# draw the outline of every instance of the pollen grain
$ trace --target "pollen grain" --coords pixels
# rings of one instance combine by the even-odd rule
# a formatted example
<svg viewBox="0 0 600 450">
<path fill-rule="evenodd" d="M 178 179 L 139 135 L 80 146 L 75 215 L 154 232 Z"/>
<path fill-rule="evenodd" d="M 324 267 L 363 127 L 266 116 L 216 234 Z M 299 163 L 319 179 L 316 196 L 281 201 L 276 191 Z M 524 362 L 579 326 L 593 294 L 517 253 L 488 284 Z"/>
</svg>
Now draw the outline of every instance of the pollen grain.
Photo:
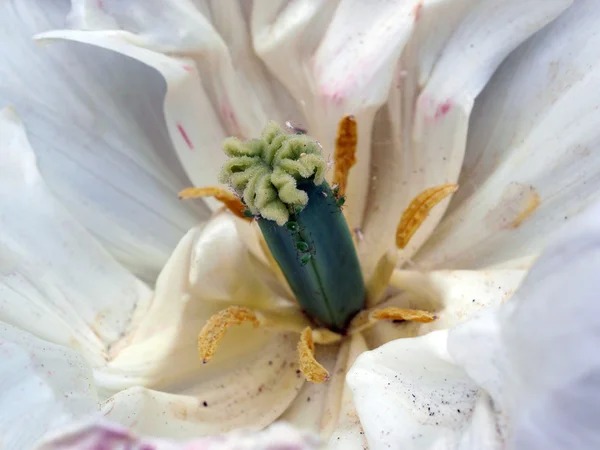
<svg viewBox="0 0 600 450">
<path fill-rule="evenodd" d="M 437 317 L 433 314 L 429 312 L 420 310 L 406 309 L 394 307 L 381 308 L 383 309 L 373 310 L 371 313 L 371 317 L 376 320 L 408 321 L 427 323 L 434 321 Z"/>
<path fill-rule="evenodd" d="M 426 189 L 415 197 L 403 213 L 396 232 L 396 246 L 400 249 L 405 248 L 409 241 L 425 220 L 432 209 L 445 198 L 457 191 L 459 185 L 453 184 L 446 184 Z"/>
<path fill-rule="evenodd" d="M 352 115 L 343 117 L 339 123 L 335 145 L 335 152 L 334 156 L 335 162 L 333 184 L 339 186 L 339 196 L 345 195 L 348 180 L 348 176 L 351 168 L 357 161 L 356 157 L 357 139 L 357 121 Z"/>
<path fill-rule="evenodd" d="M 210 186 L 208 187 L 191 187 L 181 190 L 178 195 L 180 199 L 190 199 L 212 197 L 224 204 L 234 215 L 246 220 L 252 220 L 243 214 L 246 209 L 244 205 L 236 195 L 226 189 L 220 187 Z"/>
</svg>

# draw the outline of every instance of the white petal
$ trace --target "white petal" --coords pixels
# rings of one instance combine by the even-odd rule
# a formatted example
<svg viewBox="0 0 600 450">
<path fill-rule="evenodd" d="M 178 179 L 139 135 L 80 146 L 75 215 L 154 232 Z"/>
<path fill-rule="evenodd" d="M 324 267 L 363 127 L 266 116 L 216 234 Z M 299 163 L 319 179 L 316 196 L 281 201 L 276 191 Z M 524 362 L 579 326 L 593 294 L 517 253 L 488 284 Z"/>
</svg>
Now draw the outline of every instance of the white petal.
<svg viewBox="0 0 600 450">
<path fill-rule="evenodd" d="M 472 123 L 462 180 L 463 190 L 459 192 L 451 213 L 444 221 L 418 257 L 418 262 L 423 266 L 477 268 L 537 253 L 552 239 L 552 233 L 563 223 L 579 213 L 598 197 L 599 185 L 596 175 L 600 167 L 600 153 L 596 151 L 600 136 L 597 125 L 600 116 L 598 91 L 600 86 L 600 38 L 595 31 L 600 15 L 600 6 L 596 1 L 577 2 L 560 18 L 521 47 L 505 63 L 478 100 Z M 565 47 L 564 42 L 571 42 L 572 46 Z"/>
<path fill-rule="evenodd" d="M 0 9 L 0 26 L 7 34 L 0 44 L 0 55 L 4 62 L 1 68 L 0 107 L 10 103 L 18 109 L 30 131 L 30 139 L 39 159 L 40 169 L 49 186 L 71 213 L 98 238 L 122 263 L 145 279 L 153 281 L 179 239 L 185 231 L 206 216 L 206 210 L 177 200 L 177 191 L 189 184 L 175 155 L 166 130 L 162 111 L 164 84 L 160 76 L 146 66 L 127 58 L 87 46 L 72 44 L 42 48 L 30 39 L 35 33 L 55 27 L 63 27 L 68 5 L 59 2 L 48 6 L 36 1 L 26 0 L 19 2 L 4 2 Z"/>
<path fill-rule="evenodd" d="M 413 31 L 397 66 L 386 109 L 379 113 L 374 130 L 373 176 L 364 229 L 365 238 L 361 244 L 361 261 L 368 272 L 383 254 L 394 245 L 394 232 L 403 211 L 414 197 L 424 189 L 443 184 L 457 182 L 466 146 L 468 124 L 474 100 L 507 54 L 532 34 L 554 18 L 570 4 L 570 0 L 483 0 L 447 0 L 415 3 Z M 448 203 L 447 199 L 432 211 L 429 217 L 412 239 L 403 253 L 404 258 L 410 258 L 427 238 L 440 220 Z M 467 238 L 463 238 L 464 242 L 472 242 Z"/>
<path fill-rule="evenodd" d="M 168 56 L 146 49 L 138 45 L 140 41 L 135 35 L 125 32 L 114 31 L 100 32 L 86 32 L 71 30 L 60 30 L 40 34 L 36 37 L 41 41 L 63 40 L 83 43 L 114 51 L 139 61 L 158 71 L 166 83 L 167 88 L 164 100 L 164 113 L 168 131 L 180 161 L 191 181 L 196 185 L 216 185 L 220 168 L 225 160 L 225 156 L 219 147 L 225 134 L 201 85 L 199 77 L 192 61 L 185 57 Z M 213 206 L 218 204 L 214 202 L 207 202 Z"/>
<path fill-rule="evenodd" d="M 423 309 L 437 313 L 437 318 L 434 322 L 423 324 L 413 322 L 397 324 L 383 321 L 377 324 L 366 333 L 370 348 L 375 348 L 395 339 L 423 335 L 432 331 L 452 328 L 476 315 L 480 310 L 501 304 L 513 295 L 527 272 L 523 270 L 448 271 L 425 272 L 396 270 L 390 281 L 390 285 L 403 291 L 377 307 L 393 306 L 403 308 Z"/>
<path fill-rule="evenodd" d="M 94 389 L 91 370 L 80 355 L 70 349 L 41 340 L 28 333 L 6 324 L 0 322 L 0 389 L 2 393 L 0 397 L 0 447 L 8 449 L 28 449 L 47 432 L 74 420 L 94 414 L 97 410 L 97 397 Z"/>
<path fill-rule="evenodd" d="M 352 389 L 356 406 L 371 450 L 393 448 L 414 449 L 456 449 L 460 441 L 473 443 L 464 447 L 472 450 L 495 448 L 486 444 L 496 439 L 495 421 L 483 420 L 490 415 L 490 403 L 478 396 L 477 387 L 461 368 L 455 365 L 446 350 L 447 331 L 438 331 L 419 338 L 397 340 L 360 356 L 348 375 L 348 383 Z M 468 419 L 474 419 L 480 428 L 475 430 L 468 428 Z"/>
<path fill-rule="evenodd" d="M 133 313 L 144 311 L 150 299 L 150 290 L 115 261 L 62 206 L 48 191 L 36 167 L 35 156 L 30 147 L 21 122 L 11 109 L 0 110 L 0 215 L 2 226 L 0 237 L 0 250 L 2 254 L 0 265 L 0 320 L 27 330 L 40 337 L 64 345 L 81 347 L 89 358 L 102 361 L 105 348 L 129 330 Z"/>
<path fill-rule="evenodd" d="M 261 352 L 241 357 L 231 369 L 211 378 L 198 373 L 195 385 L 179 394 L 174 394 L 137 387 L 133 387 L 120 392 L 108 400 L 102 409 L 105 416 L 139 432 L 152 436 L 180 439 L 229 431 L 238 428 L 261 429 L 276 420 L 293 401 L 305 381 L 297 366 L 297 335 L 281 335 L 264 345 Z"/>
</svg>

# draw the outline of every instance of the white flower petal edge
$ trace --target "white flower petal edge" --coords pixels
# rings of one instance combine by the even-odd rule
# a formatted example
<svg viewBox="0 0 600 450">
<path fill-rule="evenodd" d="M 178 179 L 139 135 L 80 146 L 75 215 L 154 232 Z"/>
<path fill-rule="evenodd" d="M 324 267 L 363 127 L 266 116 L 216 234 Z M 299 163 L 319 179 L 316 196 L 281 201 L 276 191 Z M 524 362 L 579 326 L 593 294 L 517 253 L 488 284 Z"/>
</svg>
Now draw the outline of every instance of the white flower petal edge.
<svg viewBox="0 0 600 450">
<path fill-rule="evenodd" d="M 503 59 L 523 41 L 556 17 L 571 4 L 570 0 L 444 0 L 415 2 L 415 21 L 411 35 L 400 57 L 386 107 L 378 116 L 373 133 L 377 138 L 373 143 L 373 176 L 363 230 L 365 238 L 361 244 L 361 261 L 369 272 L 383 253 L 394 246 L 395 229 L 402 213 L 416 195 L 425 189 L 447 183 L 457 183 L 467 142 L 467 130 L 475 98 L 483 88 Z M 422 246 L 442 217 L 448 204 L 446 200 L 433 210 L 402 253 L 403 258 L 410 258 Z M 464 243 L 471 242 L 469 237 L 462 237 Z M 484 111 L 481 116 L 488 117 Z"/>
<path fill-rule="evenodd" d="M 600 261 L 600 205 L 596 204 L 566 227 L 560 235 L 534 266 L 523 285 L 506 306 L 496 313 L 490 312 L 485 316 L 450 332 L 448 347 L 457 362 L 465 368 L 470 377 L 489 392 L 502 416 L 508 416 L 506 441 L 516 449 L 530 449 L 597 448 L 600 444 L 596 418 L 600 412 L 599 386 L 600 374 L 600 358 L 598 354 L 600 319 L 598 298 Z"/>
<path fill-rule="evenodd" d="M 97 412 L 97 401 L 91 370 L 81 355 L 71 349 L 44 341 L 28 333 L 0 321 L 0 411 L 0 422 L 1 426 L 0 445 L 7 449 L 28 449 L 47 432 Z"/>
<path fill-rule="evenodd" d="M 162 107 L 165 87 L 162 78 L 152 69 L 129 58 L 104 50 L 74 43 L 44 48 L 32 42 L 32 36 L 42 31 L 63 26 L 69 2 L 54 2 L 50 5 L 36 0 L 3 1 L 0 5 L 0 27 L 10 36 L 0 41 L 0 59 L 4 62 L 0 68 L 0 107 L 13 105 L 25 122 L 44 180 L 63 205 L 123 264 L 137 275 L 152 283 L 180 238 L 188 229 L 207 217 L 207 209 L 198 202 L 179 202 L 177 192 L 189 184 L 170 142 L 164 122 Z"/>
<path fill-rule="evenodd" d="M 22 123 L 12 109 L 2 109 L 0 114 L 0 215 L 2 226 L 0 237 L 0 250 L 2 257 L 0 264 L 0 320 L 20 328 L 49 341 L 80 349 L 87 358 L 97 364 L 104 360 L 106 348 L 128 332 L 135 323 L 135 315 L 144 311 L 148 306 L 152 294 L 149 289 L 114 260 L 86 230 L 75 220 L 49 192 L 36 167 L 36 159 L 27 139 Z"/>
<path fill-rule="evenodd" d="M 111 50 L 139 61 L 158 71 L 165 81 L 167 86 L 164 102 L 164 114 L 169 134 L 182 165 L 190 179 L 196 186 L 214 185 L 218 184 L 217 179 L 220 169 L 225 161 L 225 156 L 221 149 L 221 143 L 226 134 L 214 112 L 209 99 L 202 88 L 198 73 L 193 61 L 186 57 L 167 56 L 142 47 L 140 39 L 136 35 L 122 31 L 92 31 L 59 30 L 39 34 L 36 38 L 38 42 L 43 43 L 60 40 L 84 43 Z M 207 203 L 215 209 L 220 203 L 208 198 Z"/>
<path fill-rule="evenodd" d="M 600 13 L 600 5 L 597 1 L 578 1 L 554 22 L 534 36 L 506 60 L 477 101 L 473 116 L 464 168 L 459 182 L 462 186 L 447 215 L 415 260 L 420 267 L 479 268 L 538 253 L 549 241 L 560 224 L 571 219 L 598 198 L 600 161 L 599 143 L 600 97 L 600 38 L 596 31 Z"/>
<path fill-rule="evenodd" d="M 139 450 L 145 449 L 160 450 L 232 450 L 263 450 L 267 449 L 272 450 L 314 450 L 321 448 L 318 439 L 314 436 L 284 423 L 276 423 L 265 430 L 256 433 L 244 431 L 180 442 L 136 437 L 127 429 L 106 421 L 79 424 L 68 429 L 60 430 L 42 444 L 35 450 L 101 450 L 109 448 L 124 448 Z"/>
</svg>

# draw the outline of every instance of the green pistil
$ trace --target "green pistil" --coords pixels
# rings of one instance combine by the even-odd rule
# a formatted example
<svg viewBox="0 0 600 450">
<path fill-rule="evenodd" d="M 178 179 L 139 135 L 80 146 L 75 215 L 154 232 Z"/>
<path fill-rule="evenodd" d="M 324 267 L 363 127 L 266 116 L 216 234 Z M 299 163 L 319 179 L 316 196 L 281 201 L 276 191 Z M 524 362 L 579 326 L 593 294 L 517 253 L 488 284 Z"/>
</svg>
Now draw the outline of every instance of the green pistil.
<svg viewBox="0 0 600 450">
<path fill-rule="evenodd" d="M 228 182 L 240 196 L 251 214 L 256 217 L 268 246 L 283 272 L 298 301 L 309 315 L 319 324 L 337 332 L 343 333 L 352 317 L 364 307 L 365 287 L 350 231 L 341 210 L 344 200 L 323 179 L 326 166 L 319 144 L 308 136 L 287 134 L 276 124 L 272 122 L 264 130 L 261 139 L 242 142 L 234 138 L 227 139 L 224 144 L 225 151 L 231 158 L 224 167 L 221 176 L 222 182 Z"/>
<path fill-rule="evenodd" d="M 263 131 L 261 138 L 243 142 L 236 138 L 229 138 L 224 141 L 223 146 L 225 153 L 231 158 L 223 167 L 220 176 L 220 181 L 231 185 L 241 198 L 253 215 L 259 215 L 283 225 L 289 220 L 290 211 L 306 206 L 308 199 L 307 194 L 297 187 L 298 180 L 313 179 L 316 184 L 323 182 L 326 167 L 319 144 L 315 140 L 303 135 L 288 135 L 274 122 L 270 122 Z"/>
</svg>

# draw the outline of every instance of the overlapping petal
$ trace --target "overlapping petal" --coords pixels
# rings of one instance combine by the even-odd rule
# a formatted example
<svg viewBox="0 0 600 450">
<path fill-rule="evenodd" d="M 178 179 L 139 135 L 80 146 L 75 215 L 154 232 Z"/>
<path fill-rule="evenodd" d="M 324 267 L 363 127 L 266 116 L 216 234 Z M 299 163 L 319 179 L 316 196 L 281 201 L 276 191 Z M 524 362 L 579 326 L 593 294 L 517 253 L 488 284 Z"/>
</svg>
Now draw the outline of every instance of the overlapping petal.
<svg viewBox="0 0 600 450">
<path fill-rule="evenodd" d="M 162 112 L 164 81 L 152 70 L 141 64 L 110 52 L 76 44 L 42 48 L 31 40 L 35 33 L 64 26 L 68 5 L 64 0 L 48 5 L 45 1 L 4 1 L 0 7 L 0 26 L 9 38 L 2 39 L 0 46 L 0 107 L 14 105 L 25 122 L 45 180 L 52 191 L 75 217 L 125 266 L 146 280 L 153 282 L 172 250 L 186 230 L 206 217 L 206 209 L 193 204 L 179 202 L 176 197 L 178 191 L 189 184 L 169 140 Z"/>
<path fill-rule="evenodd" d="M 282 414 L 305 382 L 298 369 L 296 348 L 298 335 L 243 325 L 232 327 L 219 344 L 215 356 L 205 365 L 198 356 L 197 335 L 211 316 L 231 305 L 242 306 L 261 311 L 295 307 L 273 294 L 254 269 L 250 254 L 238 232 L 238 220 L 223 212 L 200 229 L 191 230 L 182 240 L 158 278 L 152 304 L 133 332 L 111 348 L 106 365 L 97 369 L 95 373 L 97 386 L 104 395 L 115 393 L 103 406 L 106 416 L 145 434 L 168 437 L 190 437 L 248 427 L 258 429 L 269 424 Z"/>
<path fill-rule="evenodd" d="M 600 361 L 594 350 L 597 346 L 596 275 L 600 262 L 599 243 L 600 206 L 596 205 L 573 223 L 541 257 L 518 290 L 506 304 L 493 306 L 483 311 L 480 316 L 449 331 L 436 331 L 417 338 L 397 340 L 360 356 L 347 377 L 371 448 L 384 448 L 392 442 L 414 449 L 445 448 L 500 448 L 507 443 L 517 448 L 592 448 L 598 444 L 596 428 L 589 418 L 597 415 L 597 383 Z"/>
<path fill-rule="evenodd" d="M 459 181 L 461 187 L 448 215 L 416 258 L 421 267 L 479 268 L 538 253 L 548 243 L 553 231 L 582 211 L 597 198 L 600 161 L 597 149 L 600 135 L 597 127 L 600 99 L 597 94 L 600 83 L 600 55 L 596 25 L 600 17 L 600 4 L 586 0 L 576 3 L 553 23 L 537 34 L 508 58 L 478 100 L 474 111 L 464 168 Z"/>
<path fill-rule="evenodd" d="M 115 261 L 103 248 L 63 207 L 49 191 L 36 167 L 36 159 L 27 139 L 22 123 L 13 110 L 5 109 L 0 112 L 0 214 L 2 229 L 0 236 L 0 320 L 20 328 L 49 341 L 80 349 L 91 362 L 99 363 L 104 359 L 106 348 L 132 329 L 136 314 L 141 314 L 148 307 L 151 295 L 150 289 Z"/>
<path fill-rule="evenodd" d="M 361 258 L 366 271 L 371 270 L 382 254 L 394 245 L 394 232 L 401 215 L 412 199 L 424 189 L 448 183 L 457 183 L 467 143 L 467 130 L 475 98 L 483 88 L 503 59 L 523 41 L 556 17 L 570 4 L 571 0 L 509 0 L 470 1 L 466 0 L 414 2 L 414 29 L 397 65 L 387 104 L 379 114 L 374 126 L 372 182 L 363 230 L 365 238 L 361 244 Z M 440 220 L 448 203 L 447 199 L 433 210 L 402 253 L 404 258 L 410 258 L 423 244 Z M 461 238 L 464 245 L 470 245 L 471 236 Z M 487 119 L 487 113 L 479 110 L 476 115 Z"/>
</svg>

